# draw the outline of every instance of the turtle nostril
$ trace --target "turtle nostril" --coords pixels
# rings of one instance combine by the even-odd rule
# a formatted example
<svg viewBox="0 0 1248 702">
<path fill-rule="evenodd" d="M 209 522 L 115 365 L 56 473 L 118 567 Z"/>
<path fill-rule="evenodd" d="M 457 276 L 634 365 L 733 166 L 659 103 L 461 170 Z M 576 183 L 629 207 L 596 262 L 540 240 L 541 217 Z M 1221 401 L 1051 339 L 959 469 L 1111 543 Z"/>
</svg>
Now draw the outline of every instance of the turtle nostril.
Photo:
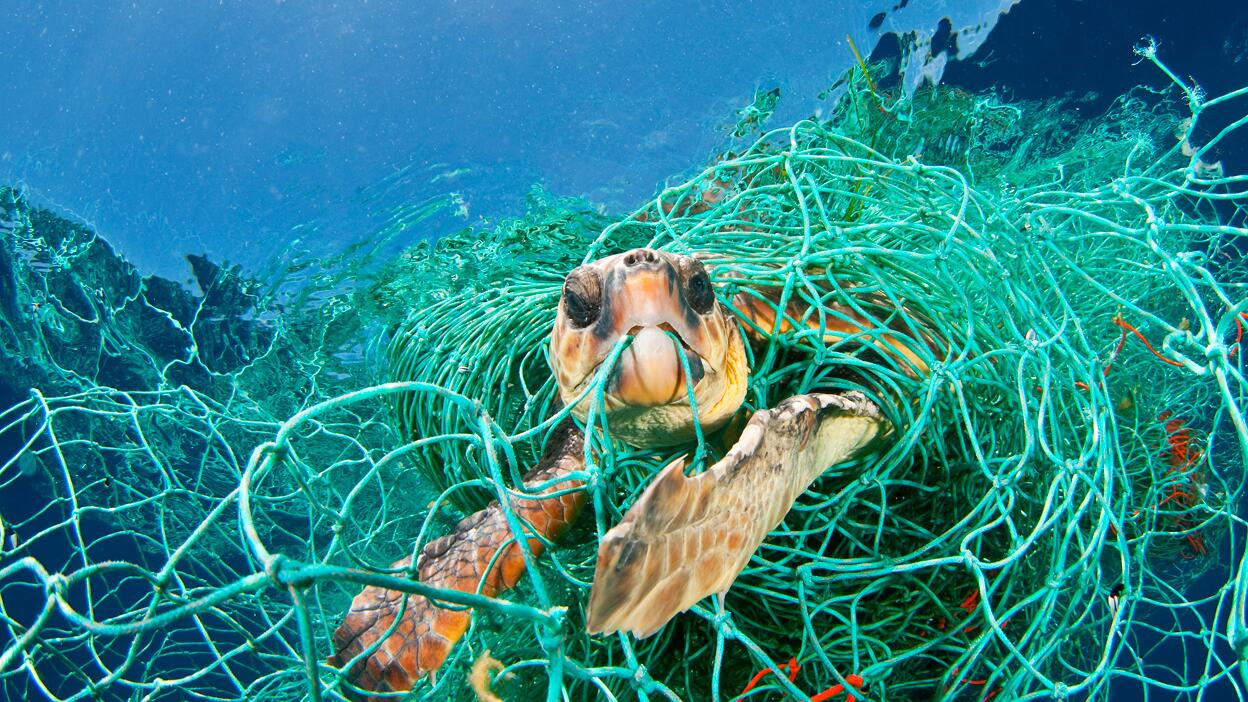
<svg viewBox="0 0 1248 702">
<path fill-rule="evenodd" d="M 657 262 L 657 257 L 655 252 L 645 249 L 636 249 L 625 254 L 623 261 L 626 267 L 632 267 L 640 265 L 644 263 L 652 264 Z"/>
</svg>

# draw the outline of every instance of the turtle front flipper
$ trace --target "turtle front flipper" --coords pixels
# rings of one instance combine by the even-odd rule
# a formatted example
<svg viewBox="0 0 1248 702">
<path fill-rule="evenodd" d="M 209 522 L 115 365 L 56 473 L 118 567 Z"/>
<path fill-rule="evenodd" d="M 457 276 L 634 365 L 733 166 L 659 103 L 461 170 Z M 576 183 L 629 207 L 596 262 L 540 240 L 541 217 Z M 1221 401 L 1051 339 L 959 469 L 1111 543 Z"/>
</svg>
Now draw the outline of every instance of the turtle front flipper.
<svg viewBox="0 0 1248 702">
<path fill-rule="evenodd" d="M 409 691 L 422 676 L 437 671 L 470 624 L 471 610 L 444 608 L 426 598 L 370 585 L 354 598 L 350 612 L 333 636 L 336 653 L 327 662 L 339 667 L 349 664 L 356 656 L 376 645 L 375 651 L 354 665 L 349 676 L 358 688 L 376 692 Z M 420 581 L 431 586 L 495 596 L 514 586 L 525 571 L 524 558 L 498 501 L 460 521 L 451 533 L 425 545 L 417 562 Z M 545 498 L 511 498 L 511 506 L 528 533 L 528 546 L 535 557 L 544 551 L 544 540 L 558 539 L 582 510 L 586 500 L 583 489 Z M 537 467 L 524 476 L 525 486 L 539 485 L 583 469 L 583 435 L 569 419 L 556 429 Z M 581 482 L 570 478 L 543 489 L 542 495 L 583 487 Z M 396 569 L 410 565 L 410 557 L 393 564 Z M 396 617 L 402 617 L 387 638 Z M 369 700 L 392 699 L 367 696 Z"/>
<path fill-rule="evenodd" d="M 858 454 L 891 429 L 878 407 L 859 392 L 840 394 L 810 394 L 791 397 L 772 409 L 755 412 L 734 447 L 710 469 L 689 478 L 683 474 L 683 459 L 666 466 L 619 523 L 604 536 L 600 547 L 588 614 L 588 630 L 593 633 L 628 631 L 641 638 L 650 636 L 672 618 L 708 595 L 727 591 L 767 534 L 781 522 L 796 498 L 826 469 Z"/>
</svg>

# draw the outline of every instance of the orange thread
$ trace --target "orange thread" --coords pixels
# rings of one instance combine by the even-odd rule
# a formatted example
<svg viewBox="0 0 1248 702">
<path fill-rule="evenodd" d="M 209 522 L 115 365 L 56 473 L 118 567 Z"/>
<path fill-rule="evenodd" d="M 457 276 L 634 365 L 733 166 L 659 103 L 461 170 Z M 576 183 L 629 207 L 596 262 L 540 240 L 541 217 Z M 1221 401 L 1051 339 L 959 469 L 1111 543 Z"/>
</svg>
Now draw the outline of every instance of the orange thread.
<svg viewBox="0 0 1248 702">
<path fill-rule="evenodd" d="M 766 675 L 775 671 L 771 668 L 764 668 L 754 675 L 747 685 L 742 691 L 738 697 L 743 696 L 755 687 Z M 794 681 L 800 666 L 796 661 L 795 657 L 791 657 L 785 667 L 789 670 L 788 679 Z"/>
<path fill-rule="evenodd" d="M 1172 486 L 1173 492 L 1168 496 L 1160 502 L 1158 503 L 1157 508 L 1163 507 L 1166 503 L 1175 498 L 1185 494 L 1178 490 L 1178 487 Z"/>
<path fill-rule="evenodd" d="M 845 692 L 844 685 L 837 684 L 811 697 L 811 702 L 824 702 L 836 695 Z M 741 699 L 750 691 L 769 673 L 776 672 L 771 668 L 765 668 L 754 675 L 747 685 L 736 699 Z M 786 665 L 782 666 L 788 670 L 788 678 L 791 682 L 795 681 L 797 674 L 801 666 L 792 656 Z M 865 682 L 861 676 L 851 674 L 844 677 L 846 681 L 855 688 L 862 688 Z M 856 702 L 856 698 L 851 694 L 847 697 L 846 702 Z"/>
<path fill-rule="evenodd" d="M 965 684 L 978 686 L 987 685 L 988 679 L 972 679 L 965 677 L 960 677 L 960 683 Z M 1003 690 L 1003 686 L 997 686 L 984 697 L 984 702 L 990 700 Z M 953 677 L 957 677 L 959 672 L 959 666 L 954 666 L 950 671 Z M 946 695 L 952 688 L 946 687 Z"/>
<path fill-rule="evenodd" d="M 1182 530 L 1189 526 L 1181 512 L 1199 504 L 1200 498 L 1195 482 L 1202 479 L 1202 474 L 1198 472 L 1185 475 L 1186 471 L 1202 459 L 1203 451 L 1192 446 L 1192 432 L 1183 419 L 1166 410 L 1159 413 L 1157 420 L 1163 422 L 1167 433 L 1166 440 L 1168 447 L 1163 453 L 1170 465 L 1166 475 L 1178 473 L 1180 478 L 1186 478 L 1186 483 L 1174 482 L 1169 487 L 1170 493 L 1156 505 L 1157 510 L 1174 499 L 1180 512 L 1169 518 L 1170 529 Z M 1186 561 L 1207 555 L 1207 550 L 1202 536 L 1198 532 L 1184 535 L 1189 548 L 1185 548 L 1179 553 Z"/>
<path fill-rule="evenodd" d="M 1142 341 L 1151 353 L 1166 364 L 1174 366 L 1183 366 L 1180 362 L 1167 358 L 1158 352 L 1153 347 L 1139 330 L 1127 322 L 1118 314 L 1114 319 L 1114 323 L 1126 330 L 1131 332 Z"/>
<path fill-rule="evenodd" d="M 1242 320 L 1248 320 L 1248 313 L 1240 313 L 1235 319 L 1237 330 L 1236 340 L 1227 355 L 1228 359 L 1234 357 L 1241 347 L 1244 333 L 1244 328 Z"/>
<path fill-rule="evenodd" d="M 1189 534 L 1185 537 L 1192 548 L 1191 558 L 1193 558 L 1197 555 L 1203 556 L 1208 554 L 1207 553 L 1204 542 L 1203 537 L 1198 534 Z"/>
<path fill-rule="evenodd" d="M 1181 418 L 1172 418 L 1172 413 L 1167 410 L 1162 412 L 1158 415 L 1158 420 L 1164 422 L 1167 435 L 1166 441 L 1169 446 L 1168 455 L 1171 468 L 1168 472 L 1173 472 L 1178 469 L 1189 467 L 1199 460 L 1203 455 L 1200 450 L 1191 447 L 1192 435 L 1190 428 L 1185 427 L 1185 420 Z"/>
<path fill-rule="evenodd" d="M 811 702 L 824 702 L 832 697 L 845 691 L 842 684 L 837 684 L 811 697 Z M 863 687 L 865 681 L 861 676 L 855 675 L 849 675 L 844 677 L 848 683 L 855 688 L 859 688 Z M 846 702 L 856 702 L 856 698 L 851 694 L 847 697 Z"/>
<path fill-rule="evenodd" d="M 962 602 L 959 606 L 960 608 L 969 614 L 975 610 L 979 602 L 979 591 L 974 589 Z"/>
<path fill-rule="evenodd" d="M 1114 351 L 1111 355 L 1109 363 L 1106 366 L 1103 371 L 1103 377 L 1107 377 L 1118 355 L 1121 351 L 1125 343 L 1127 336 L 1127 332 L 1125 328 L 1122 331 L 1119 341 Z M 1122 319 L 1119 315 L 1116 319 Z"/>
</svg>

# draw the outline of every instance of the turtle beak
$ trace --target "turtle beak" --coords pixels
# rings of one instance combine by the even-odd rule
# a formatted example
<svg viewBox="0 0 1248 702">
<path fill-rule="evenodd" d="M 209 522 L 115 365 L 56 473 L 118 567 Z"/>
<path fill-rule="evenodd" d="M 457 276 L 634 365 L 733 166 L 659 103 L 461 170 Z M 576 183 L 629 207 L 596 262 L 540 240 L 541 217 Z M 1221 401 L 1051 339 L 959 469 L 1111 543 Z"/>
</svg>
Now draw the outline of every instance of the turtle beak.
<svg viewBox="0 0 1248 702">
<path fill-rule="evenodd" d="M 668 404 L 687 394 L 691 385 L 696 386 L 706 374 L 700 356 L 685 345 L 667 324 L 658 327 L 650 326 L 633 330 L 633 340 L 621 356 L 615 368 L 608 388 L 610 393 L 623 403 L 630 406 L 650 407 Z M 688 362 L 688 376 L 681 360 L 682 350 Z"/>
</svg>

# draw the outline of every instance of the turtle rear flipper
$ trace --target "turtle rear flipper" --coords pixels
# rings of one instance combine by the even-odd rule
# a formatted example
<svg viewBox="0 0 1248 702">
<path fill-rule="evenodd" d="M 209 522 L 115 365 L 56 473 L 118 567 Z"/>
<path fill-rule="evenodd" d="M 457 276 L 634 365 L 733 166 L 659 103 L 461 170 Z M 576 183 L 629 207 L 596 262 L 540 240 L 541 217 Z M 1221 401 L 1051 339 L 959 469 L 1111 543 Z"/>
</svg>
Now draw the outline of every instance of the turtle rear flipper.
<svg viewBox="0 0 1248 702">
<path fill-rule="evenodd" d="M 877 406 L 859 392 L 840 394 L 810 394 L 791 397 L 772 409 L 755 412 L 735 446 L 711 468 L 690 478 L 683 474 L 683 460 L 668 464 L 628 512 L 621 523 L 607 533 L 601 542 L 589 608 L 588 629 L 594 633 L 630 632 L 644 638 L 709 594 L 726 592 L 769 531 L 780 523 L 798 496 L 828 468 L 863 452 L 876 438 L 891 431 Z"/>
<path fill-rule="evenodd" d="M 470 624 L 471 609 L 443 607 L 424 597 L 369 585 L 353 600 L 350 612 L 333 635 L 335 654 L 327 660 L 333 666 L 344 667 L 370 648 L 375 650 L 352 665 L 349 677 L 359 689 L 376 692 L 407 691 L 422 677 L 437 671 Z M 426 544 L 418 561 L 419 581 L 432 586 L 494 597 L 517 584 L 525 569 L 525 560 L 500 504 L 496 502 L 460 521 L 451 533 Z M 545 542 L 560 537 L 582 510 L 587 499 L 583 490 L 566 491 L 584 486 L 581 482 L 570 478 L 544 488 L 543 493 L 564 492 L 547 498 L 511 498 L 511 507 L 527 531 L 529 551 L 536 557 L 544 551 Z M 583 469 L 583 435 L 569 419 L 554 432 L 537 467 L 524 476 L 525 486 L 536 486 Z M 410 565 L 410 557 L 393 564 L 398 569 Z M 366 697 L 370 700 L 393 699 Z"/>
</svg>

